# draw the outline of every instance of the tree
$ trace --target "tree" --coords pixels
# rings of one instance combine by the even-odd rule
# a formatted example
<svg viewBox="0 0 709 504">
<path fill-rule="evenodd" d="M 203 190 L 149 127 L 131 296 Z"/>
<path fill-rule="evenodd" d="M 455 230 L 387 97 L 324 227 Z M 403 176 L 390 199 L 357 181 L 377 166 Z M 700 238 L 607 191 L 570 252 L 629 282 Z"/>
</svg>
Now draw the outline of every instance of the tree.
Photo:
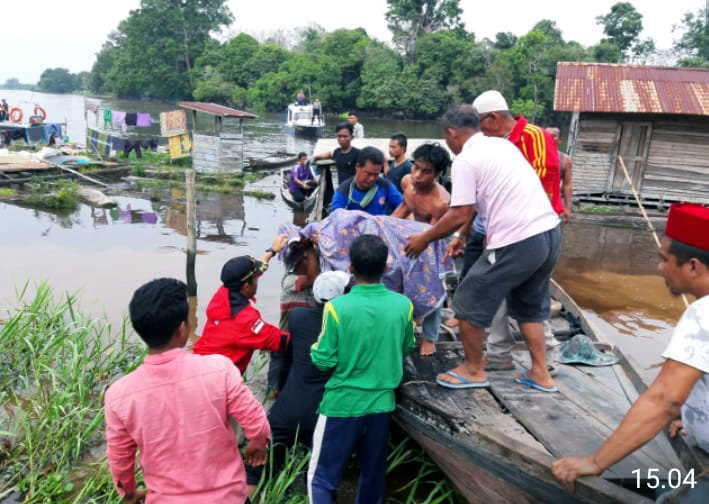
<svg viewBox="0 0 709 504">
<path fill-rule="evenodd" d="M 642 16 L 634 7 L 630 2 L 620 2 L 613 5 L 610 12 L 603 16 L 596 17 L 596 22 L 604 27 L 604 33 L 607 37 L 601 42 L 607 42 L 616 46 L 620 53 L 623 61 L 627 60 L 631 54 L 637 57 L 641 57 L 646 56 L 656 48 L 651 38 L 644 41 L 639 40 L 639 34 L 643 31 Z"/>
<path fill-rule="evenodd" d="M 170 99 L 190 96 L 193 90 L 194 62 L 211 42 L 210 33 L 218 31 L 234 19 L 226 4 L 226 0 L 142 0 L 140 8 L 130 12 L 129 16 L 120 23 L 117 32 L 111 36 L 99 55 L 92 71 L 91 89 L 102 89 L 113 92 L 122 97 L 147 97 Z"/>
<path fill-rule="evenodd" d="M 675 42 L 675 50 L 680 57 L 680 64 L 683 66 L 690 66 L 694 67 L 703 66 L 709 66 L 709 24 L 707 20 L 708 13 L 706 8 L 697 10 L 695 13 L 687 12 L 684 16 L 680 25 L 673 28 L 673 31 L 681 31 L 681 38 Z"/>
<path fill-rule="evenodd" d="M 459 5 L 459 0 L 387 0 L 388 9 L 386 15 L 388 26 L 392 32 L 394 42 L 411 62 L 415 59 L 415 52 L 417 40 L 421 35 L 443 29 L 456 29 L 463 30 L 461 19 L 462 10 Z"/>
<path fill-rule="evenodd" d="M 20 82 L 18 78 L 8 78 L 4 84 L 0 86 L 0 88 L 10 90 L 32 90 L 35 86 L 31 84 L 24 84 Z"/>
<path fill-rule="evenodd" d="M 80 80 L 76 75 L 72 74 L 66 68 L 55 68 L 53 69 L 47 69 L 41 74 L 38 86 L 39 90 L 42 91 L 52 93 L 70 93 L 80 88 Z"/>
</svg>

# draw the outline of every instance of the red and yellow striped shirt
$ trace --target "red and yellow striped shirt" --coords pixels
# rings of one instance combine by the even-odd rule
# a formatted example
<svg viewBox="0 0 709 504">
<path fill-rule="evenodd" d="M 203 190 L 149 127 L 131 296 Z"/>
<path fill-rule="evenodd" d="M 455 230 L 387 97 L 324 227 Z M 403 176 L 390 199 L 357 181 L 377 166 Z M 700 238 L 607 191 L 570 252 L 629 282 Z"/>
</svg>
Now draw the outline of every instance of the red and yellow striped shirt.
<svg viewBox="0 0 709 504">
<path fill-rule="evenodd" d="M 535 170 L 541 181 L 543 187 L 550 199 L 553 209 L 560 215 L 565 211 L 561 197 L 560 184 L 559 154 L 557 146 L 550 134 L 540 127 L 530 123 L 522 116 L 517 116 L 517 122 L 509 137 L 510 141 L 516 145 Z"/>
</svg>

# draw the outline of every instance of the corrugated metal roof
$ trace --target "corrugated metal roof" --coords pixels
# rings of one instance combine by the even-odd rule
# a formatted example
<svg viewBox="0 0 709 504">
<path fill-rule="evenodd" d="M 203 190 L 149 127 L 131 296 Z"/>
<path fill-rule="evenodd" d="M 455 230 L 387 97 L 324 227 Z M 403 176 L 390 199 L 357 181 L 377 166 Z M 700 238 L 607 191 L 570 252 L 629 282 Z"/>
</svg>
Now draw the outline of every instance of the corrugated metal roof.
<svg viewBox="0 0 709 504">
<path fill-rule="evenodd" d="M 709 115 L 709 71 L 700 69 L 592 63 L 558 62 L 557 67 L 554 104 L 554 109 L 558 111 L 677 114 L 696 115 Z"/>
<path fill-rule="evenodd" d="M 192 102 L 182 101 L 177 103 L 180 106 L 187 109 L 223 117 L 249 118 L 250 119 L 256 118 L 257 116 L 253 114 L 224 106 L 219 104 L 200 102 Z"/>
</svg>

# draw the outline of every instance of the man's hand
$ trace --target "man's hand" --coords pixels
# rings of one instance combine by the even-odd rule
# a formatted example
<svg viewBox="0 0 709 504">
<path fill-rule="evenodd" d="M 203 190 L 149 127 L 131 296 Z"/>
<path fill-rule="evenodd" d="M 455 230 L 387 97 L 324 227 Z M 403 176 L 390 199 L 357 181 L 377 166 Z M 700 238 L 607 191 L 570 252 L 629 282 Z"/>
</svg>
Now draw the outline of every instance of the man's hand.
<svg viewBox="0 0 709 504">
<path fill-rule="evenodd" d="M 574 492 L 575 486 L 575 480 L 580 477 L 592 475 L 600 475 L 603 471 L 597 464 L 591 455 L 586 457 L 568 457 L 555 461 L 552 465 L 552 473 L 570 492 Z"/>
<path fill-rule="evenodd" d="M 126 494 L 123 498 L 123 504 L 136 504 L 143 503 L 146 497 L 147 492 L 142 490 L 136 490 L 130 494 Z"/>
<path fill-rule="evenodd" d="M 565 209 L 562 215 L 562 218 L 565 223 L 568 223 L 570 220 L 572 214 L 572 210 L 570 206 L 566 208 Z"/>
<path fill-rule="evenodd" d="M 680 434 L 683 428 L 683 424 L 681 419 L 677 419 L 677 420 L 672 421 L 669 426 L 669 433 L 671 438 L 673 438 Z"/>
<path fill-rule="evenodd" d="M 404 250 L 407 256 L 411 258 L 417 258 L 427 247 L 429 243 L 424 237 L 422 233 L 408 236 L 408 241 L 406 245 Z"/>
<path fill-rule="evenodd" d="M 281 251 L 286 245 L 288 241 L 288 239 L 287 235 L 283 234 L 275 237 L 272 242 L 271 248 L 277 253 Z"/>
<path fill-rule="evenodd" d="M 253 439 L 249 441 L 245 451 L 245 459 L 248 464 L 254 467 L 262 466 L 266 463 L 267 457 L 267 441 Z"/>
<path fill-rule="evenodd" d="M 445 262 L 449 258 L 454 258 L 459 256 L 464 253 L 464 245 L 463 240 L 459 237 L 454 237 L 449 243 L 447 247 L 444 255 L 441 262 Z"/>
</svg>

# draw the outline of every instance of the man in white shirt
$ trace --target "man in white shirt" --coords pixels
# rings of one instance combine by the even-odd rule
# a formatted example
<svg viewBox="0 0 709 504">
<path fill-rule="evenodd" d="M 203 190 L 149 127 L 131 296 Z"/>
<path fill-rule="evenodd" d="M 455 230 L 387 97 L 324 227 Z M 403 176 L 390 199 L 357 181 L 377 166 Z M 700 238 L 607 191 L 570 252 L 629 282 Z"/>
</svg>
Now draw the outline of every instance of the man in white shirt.
<svg viewBox="0 0 709 504">
<path fill-rule="evenodd" d="M 598 475 L 649 441 L 672 422 L 670 432 L 674 437 L 681 428 L 690 442 L 709 452 L 709 208 L 693 204 L 673 204 L 670 210 L 664 237 L 659 251 L 660 259 L 658 268 L 673 295 L 688 293 L 697 298 L 683 314 L 663 355 L 666 359 L 655 381 L 635 402 L 613 434 L 594 455 L 582 457 L 568 457 L 555 461 L 552 468 L 554 475 L 572 491 L 577 478 L 587 475 Z"/>
<path fill-rule="evenodd" d="M 364 129 L 362 124 L 358 122 L 358 117 L 351 113 L 348 117 L 348 121 L 353 127 L 353 138 L 360 139 L 364 138 Z"/>
<path fill-rule="evenodd" d="M 560 245 L 559 220 L 535 173 L 517 148 L 506 139 L 486 137 L 480 131 L 480 122 L 476 110 L 469 106 L 459 106 L 446 114 L 441 121 L 447 144 L 456 155 L 452 169 L 452 189 L 450 209 L 435 225 L 425 232 L 410 237 L 406 249 L 407 255 L 416 256 L 433 241 L 450 235 L 477 212 L 487 219 L 487 242 L 485 251 L 465 275 L 454 297 L 453 304 L 465 352 L 465 359 L 457 368 L 437 375 L 437 384 L 450 388 L 488 387 L 483 351 L 485 333 L 503 300 L 507 300 L 510 315 L 518 321 L 532 358 L 532 368 L 515 379 L 519 384 L 546 392 L 557 392 L 545 363 L 545 348 L 542 322 L 549 317 L 549 279 L 559 257 Z"/>
</svg>

